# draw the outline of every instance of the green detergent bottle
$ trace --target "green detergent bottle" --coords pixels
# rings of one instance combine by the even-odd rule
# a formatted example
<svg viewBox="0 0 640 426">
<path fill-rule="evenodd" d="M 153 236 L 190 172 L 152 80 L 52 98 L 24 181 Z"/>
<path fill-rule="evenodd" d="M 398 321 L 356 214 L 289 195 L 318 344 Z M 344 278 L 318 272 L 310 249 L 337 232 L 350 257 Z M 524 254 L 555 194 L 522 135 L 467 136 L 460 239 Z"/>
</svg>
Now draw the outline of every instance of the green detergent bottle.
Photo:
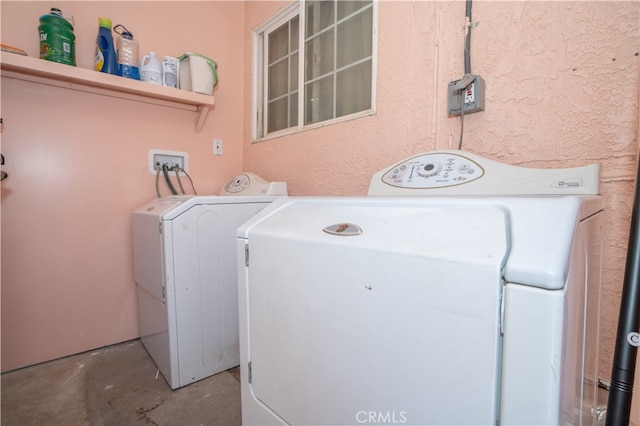
<svg viewBox="0 0 640 426">
<path fill-rule="evenodd" d="M 74 66 L 76 65 L 75 52 L 75 36 L 73 32 L 73 25 L 63 17 L 61 10 L 56 8 L 51 8 L 49 14 L 44 15 L 39 18 L 40 25 L 38 27 L 40 43 L 40 59 L 42 59 Z"/>
</svg>

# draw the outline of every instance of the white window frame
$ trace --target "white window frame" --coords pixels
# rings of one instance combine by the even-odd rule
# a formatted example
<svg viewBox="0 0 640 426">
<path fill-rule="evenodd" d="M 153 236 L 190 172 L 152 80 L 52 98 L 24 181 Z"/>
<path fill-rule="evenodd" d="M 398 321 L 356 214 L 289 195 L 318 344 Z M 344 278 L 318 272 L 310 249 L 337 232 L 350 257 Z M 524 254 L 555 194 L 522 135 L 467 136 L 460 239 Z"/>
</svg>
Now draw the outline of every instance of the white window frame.
<svg viewBox="0 0 640 426">
<path fill-rule="evenodd" d="M 372 40 L 371 65 L 372 69 L 371 82 L 371 108 L 369 109 L 323 121 L 305 125 L 304 104 L 304 87 L 305 81 L 304 76 L 305 40 L 306 10 L 305 0 L 296 0 L 284 8 L 253 31 L 252 56 L 253 67 L 252 88 L 252 142 L 260 142 L 300 132 L 373 115 L 376 113 L 377 61 L 377 6 L 378 0 L 372 0 Z M 298 122 L 295 126 L 269 133 L 264 122 L 267 98 L 265 79 L 269 67 L 265 57 L 267 39 L 263 36 L 273 31 L 292 20 L 299 15 L 298 54 Z"/>
</svg>

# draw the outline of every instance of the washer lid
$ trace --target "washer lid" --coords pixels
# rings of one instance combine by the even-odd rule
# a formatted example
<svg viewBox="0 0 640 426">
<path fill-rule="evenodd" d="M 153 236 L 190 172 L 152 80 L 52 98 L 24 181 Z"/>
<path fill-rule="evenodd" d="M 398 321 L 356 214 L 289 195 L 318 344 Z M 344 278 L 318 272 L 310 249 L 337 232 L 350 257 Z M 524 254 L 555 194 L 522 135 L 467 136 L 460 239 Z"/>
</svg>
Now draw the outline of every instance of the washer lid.
<svg viewBox="0 0 640 426">
<path fill-rule="evenodd" d="M 139 207 L 133 211 L 133 215 L 154 216 L 161 217 L 174 209 L 194 196 L 169 196 L 167 197 L 157 198 L 150 201 Z"/>
<path fill-rule="evenodd" d="M 253 195 L 249 196 L 218 196 L 214 195 L 200 196 L 186 195 L 188 196 L 170 196 L 155 199 L 134 210 L 133 214 L 159 216 L 160 220 L 172 220 L 181 214 L 187 211 L 194 206 L 199 205 L 232 204 L 271 203 L 276 199 L 276 196 Z"/>
</svg>

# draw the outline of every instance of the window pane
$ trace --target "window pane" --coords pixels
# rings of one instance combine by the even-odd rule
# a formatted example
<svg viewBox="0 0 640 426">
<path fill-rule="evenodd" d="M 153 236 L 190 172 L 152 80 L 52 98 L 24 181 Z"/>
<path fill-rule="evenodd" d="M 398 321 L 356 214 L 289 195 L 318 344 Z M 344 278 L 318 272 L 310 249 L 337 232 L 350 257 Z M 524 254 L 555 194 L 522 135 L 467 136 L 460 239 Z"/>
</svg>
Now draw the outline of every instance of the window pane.
<svg viewBox="0 0 640 426">
<path fill-rule="evenodd" d="M 338 1 L 337 16 L 338 21 L 355 12 L 371 4 L 373 1 L 361 1 L 363 0 L 351 1 L 341 0 Z"/>
<path fill-rule="evenodd" d="M 285 129 L 297 124 L 298 58 L 299 18 L 296 16 L 287 23 L 279 27 L 268 35 L 268 55 L 270 60 L 266 78 L 268 104 L 266 110 L 265 119 L 267 123 L 267 133 Z M 295 110 L 295 115 L 292 116 L 291 112 Z M 295 104 L 291 105 L 293 99 Z"/>
<path fill-rule="evenodd" d="M 296 126 L 298 123 L 298 93 L 296 92 L 290 96 L 289 110 L 290 108 L 290 122 L 288 127 Z"/>
<path fill-rule="evenodd" d="M 322 1 L 307 1 L 306 20 L 306 38 L 318 33 L 334 23 L 334 0 L 326 0 Z"/>
<path fill-rule="evenodd" d="M 298 60 L 299 56 L 297 52 L 296 54 L 291 55 L 289 68 L 290 70 L 289 87 L 289 91 L 296 91 L 298 87 Z"/>
<path fill-rule="evenodd" d="M 333 97 L 333 74 L 327 77 L 315 82 L 305 85 L 305 124 L 315 123 L 334 118 L 333 113 L 334 98 Z"/>
<path fill-rule="evenodd" d="M 336 80 L 336 117 L 342 116 L 366 110 L 371 108 L 371 61 L 366 62 L 338 73 Z"/>
<path fill-rule="evenodd" d="M 322 34 L 314 38 L 307 41 L 305 45 L 306 50 L 305 71 L 305 81 L 309 81 L 324 75 L 334 70 L 334 37 L 333 30 Z"/>
<path fill-rule="evenodd" d="M 372 9 L 370 8 L 365 11 L 355 16 L 340 24 L 337 29 L 337 67 L 340 68 L 363 59 L 371 56 L 372 52 Z"/>
<path fill-rule="evenodd" d="M 269 64 L 287 55 L 288 51 L 289 29 L 289 25 L 290 24 L 286 23 L 268 35 L 269 54 L 268 58 Z"/>
<path fill-rule="evenodd" d="M 298 50 L 299 40 L 299 17 L 297 16 L 290 21 L 291 26 L 290 37 L 290 43 L 291 49 L 290 47 L 291 52 L 297 51 Z"/>
<path fill-rule="evenodd" d="M 288 62 L 286 59 L 280 61 L 273 65 L 269 66 L 268 89 L 268 100 L 272 100 L 287 93 L 289 84 L 288 71 Z"/>
<path fill-rule="evenodd" d="M 267 131 L 272 132 L 283 129 L 288 128 L 287 121 L 288 106 L 287 97 L 280 99 L 276 101 L 270 102 L 268 105 L 268 127 Z"/>
</svg>

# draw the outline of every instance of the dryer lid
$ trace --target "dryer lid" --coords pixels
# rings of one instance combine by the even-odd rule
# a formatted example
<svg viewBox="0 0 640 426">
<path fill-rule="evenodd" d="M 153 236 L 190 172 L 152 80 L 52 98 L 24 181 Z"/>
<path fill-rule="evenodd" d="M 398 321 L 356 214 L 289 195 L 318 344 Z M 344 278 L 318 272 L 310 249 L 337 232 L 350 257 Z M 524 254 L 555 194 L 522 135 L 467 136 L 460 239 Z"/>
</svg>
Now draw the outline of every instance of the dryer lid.
<svg viewBox="0 0 640 426">
<path fill-rule="evenodd" d="M 580 221 L 603 210 L 601 196 L 505 196 L 501 197 L 481 196 L 434 196 L 430 197 L 316 197 L 284 198 L 277 200 L 239 228 L 237 234 L 240 238 L 247 238 L 256 226 L 275 232 L 292 233 L 292 238 L 301 239 L 315 238 L 327 233 L 322 229 L 338 224 L 353 224 L 361 227 L 364 235 L 368 232 L 357 219 L 351 216 L 355 206 L 360 206 L 361 215 L 366 215 L 366 210 L 386 206 L 390 210 L 395 208 L 460 209 L 466 212 L 469 221 L 474 221 L 474 209 L 502 209 L 505 213 L 505 228 L 508 236 L 509 252 L 503 269 L 505 281 L 548 289 L 562 289 L 566 283 L 571 248 L 577 226 Z M 394 244 L 407 251 L 425 248 L 418 245 L 410 248 L 402 237 L 408 235 L 413 239 L 417 238 L 418 233 L 433 234 L 430 223 L 426 220 L 419 230 L 408 227 L 401 221 L 395 223 L 388 233 L 374 238 L 383 238 L 390 244 Z M 319 235 L 308 235 L 299 227 L 311 220 L 315 221 Z M 444 225 L 453 236 L 461 234 L 452 224 Z M 342 216 L 320 218 L 328 212 L 337 213 L 342 212 Z M 458 257 L 466 247 L 460 245 L 460 250 L 450 254 Z M 477 232 L 484 232 L 482 222 L 477 224 Z M 342 236 L 337 242 L 347 239 Z M 423 245 L 427 240 L 421 239 Z"/>
<path fill-rule="evenodd" d="M 238 232 L 248 237 L 248 316 L 252 395 L 289 424 L 357 424 L 363 411 L 380 410 L 410 424 L 494 424 L 497 420 L 500 345 L 499 326 L 503 264 L 508 252 L 507 211 L 498 205 L 440 204 L 423 200 L 356 198 L 313 199 L 299 198 L 280 201 L 269 213 L 261 212 Z M 460 410 L 460 401 L 465 401 L 464 410 Z"/>
</svg>

